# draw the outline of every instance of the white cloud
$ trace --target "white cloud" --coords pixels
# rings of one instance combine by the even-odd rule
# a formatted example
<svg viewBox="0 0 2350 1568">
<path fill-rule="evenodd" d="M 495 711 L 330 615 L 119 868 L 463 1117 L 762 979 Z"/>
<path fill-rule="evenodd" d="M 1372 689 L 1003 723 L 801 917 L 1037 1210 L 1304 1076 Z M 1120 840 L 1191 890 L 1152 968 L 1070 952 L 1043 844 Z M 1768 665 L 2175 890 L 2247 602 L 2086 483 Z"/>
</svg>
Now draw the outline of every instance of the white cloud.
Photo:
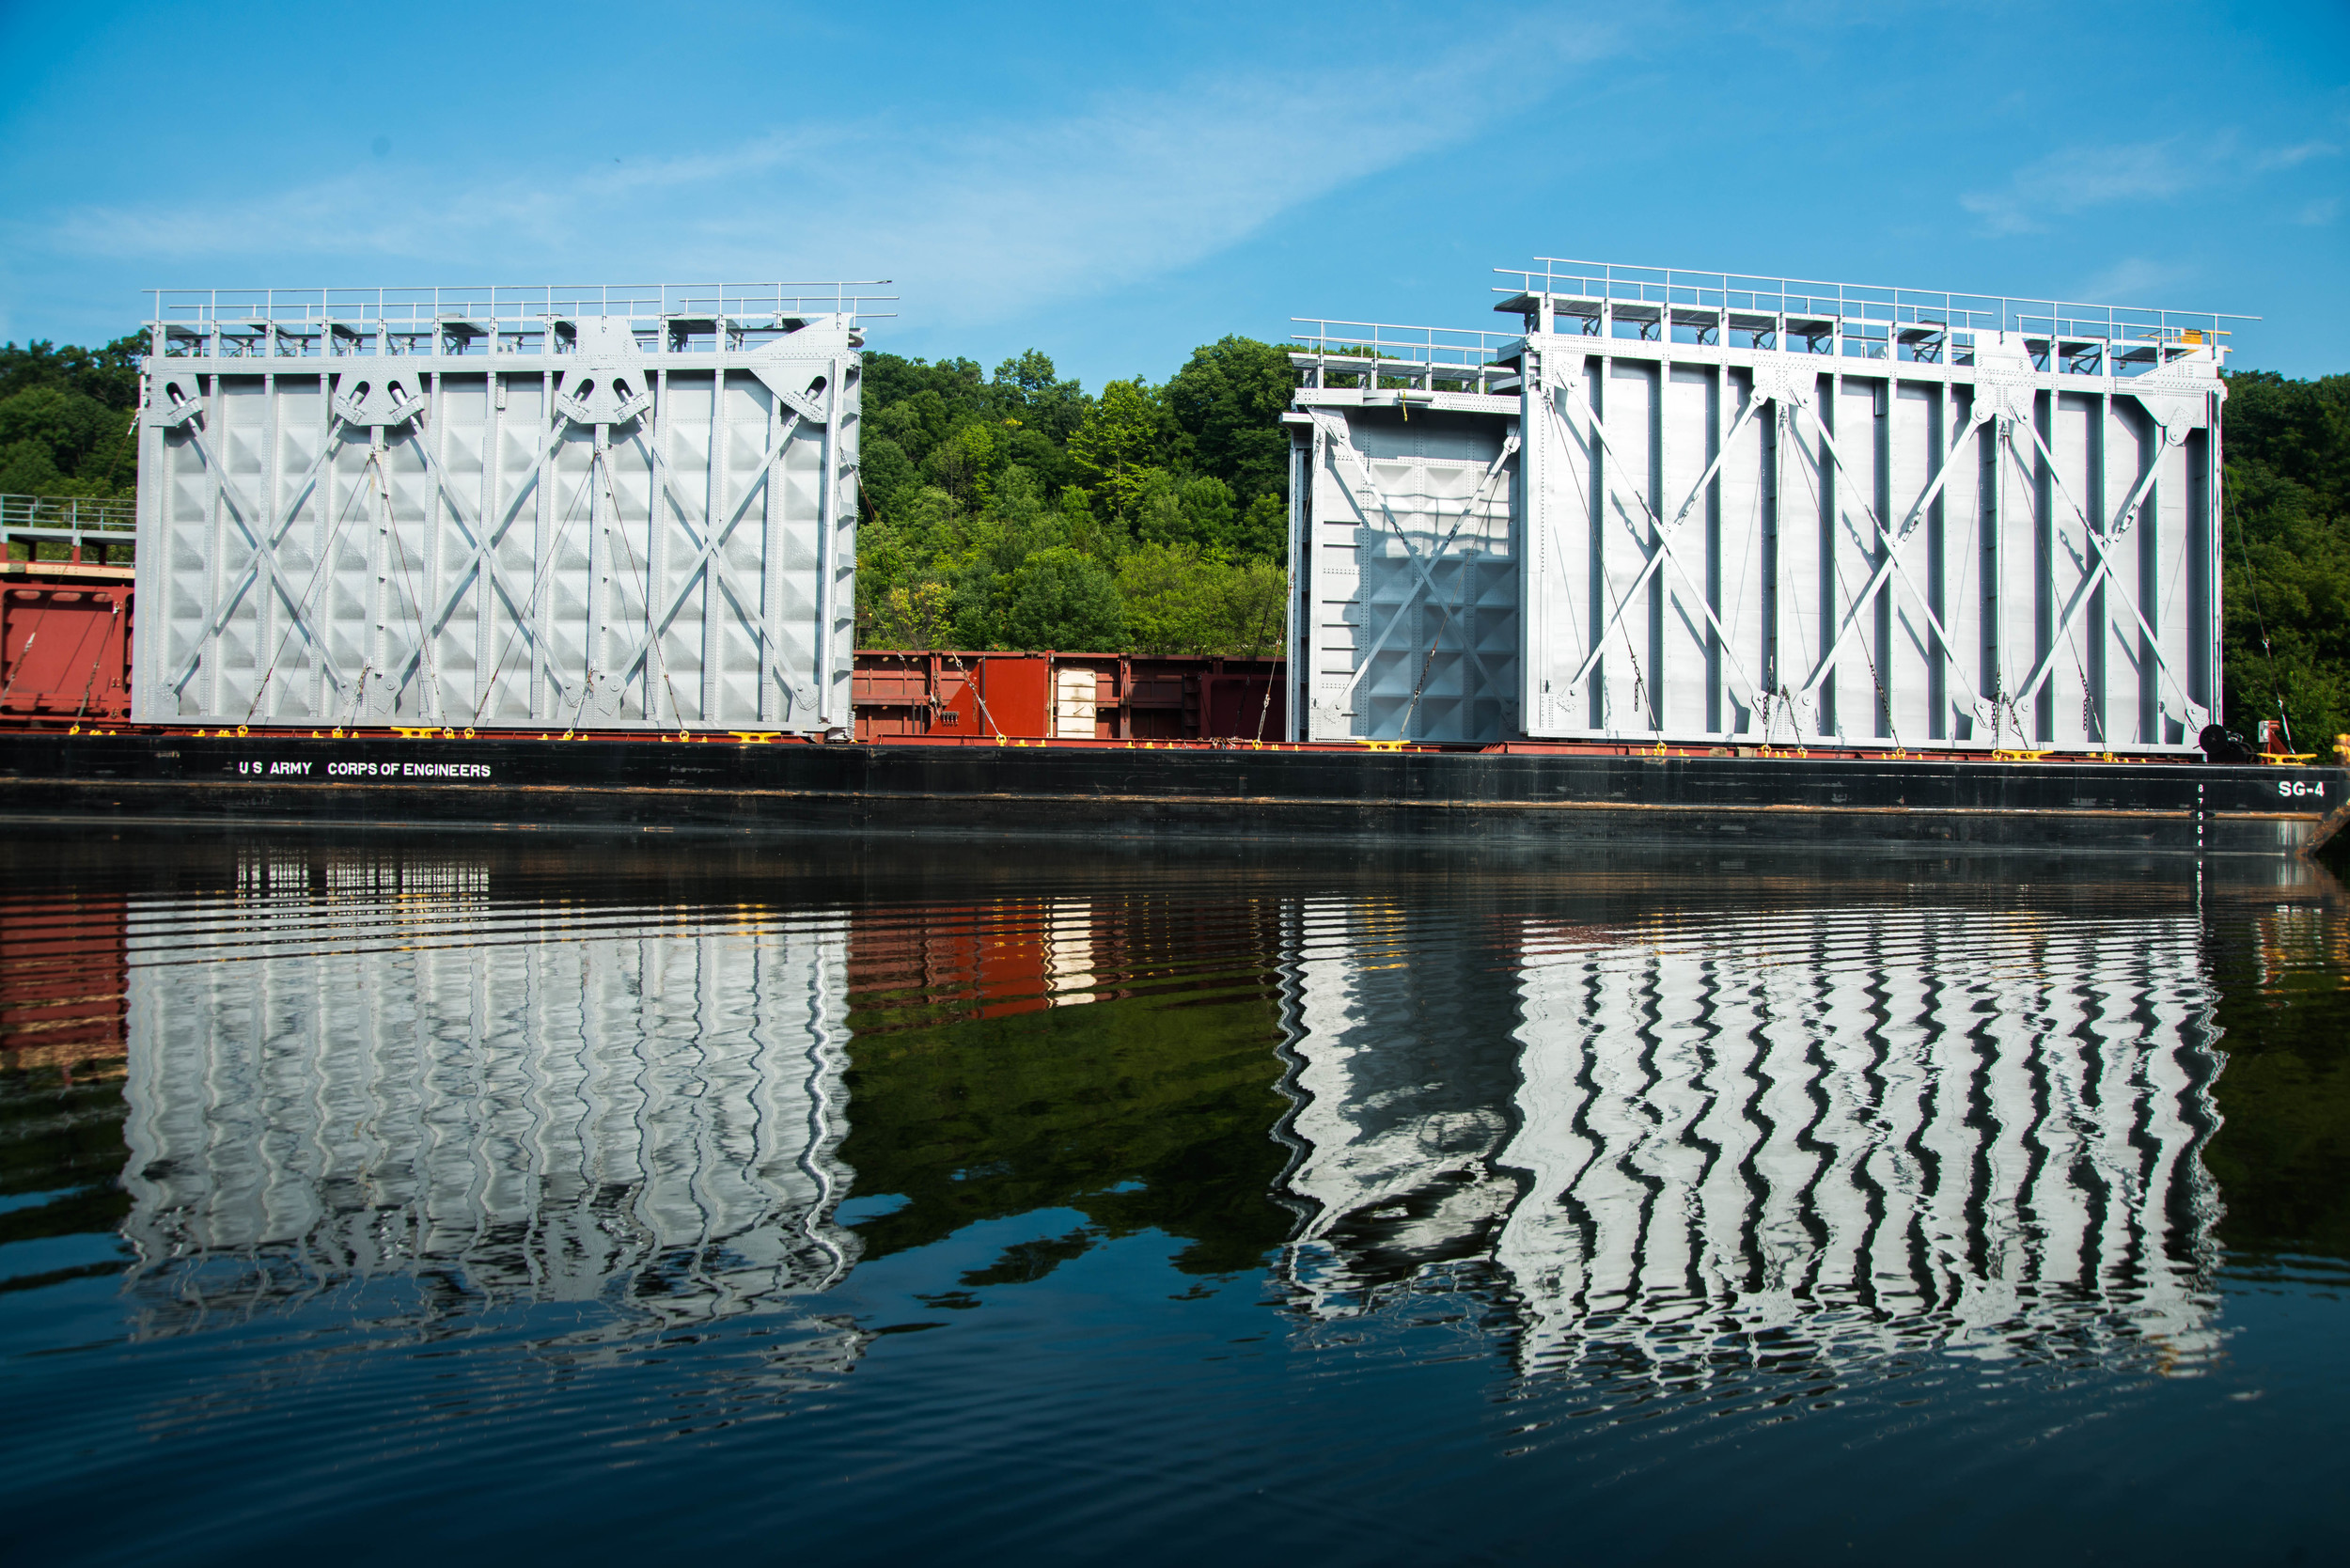
<svg viewBox="0 0 2350 1568">
<path fill-rule="evenodd" d="M 2196 275 L 2193 268 L 2139 258 L 2125 258 L 2115 262 L 2083 282 L 2070 298 L 2082 304 L 2143 305 L 2154 303 L 2154 296 L 2191 280 Z"/>
<path fill-rule="evenodd" d="M 2225 131 L 2201 139 L 2181 136 L 2133 144 L 2076 147 L 2061 150 L 2017 170 L 2001 188 L 1962 196 L 1961 206 L 1980 217 L 1990 234 L 1998 235 L 2037 231 L 2048 227 L 2051 221 L 2098 207 L 2132 201 L 2163 201 L 2218 180 L 2294 168 L 2309 161 L 2339 155 L 2341 147 L 2319 139 L 2249 153 L 2240 150 L 2237 133 Z M 2322 223 L 2329 219 L 2304 216 L 2298 221 Z M 2304 214 L 2327 204 L 2313 201 Z"/>
<path fill-rule="evenodd" d="M 1543 28 L 1480 31 L 1477 42 L 1396 68 L 1328 69 L 1309 73 L 1233 72 L 1157 90 L 1105 96 L 1060 117 L 946 126 L 919 114 L 786 128 L 733 144 L 556 175 L 525 167 L 451 186 L 427 169 L 377 163 L 365 173 L 279 191 L 235 208 L 217 201 L 153 212 L 92 208 L 66 213 L 24 233 L 70 255 L 137 258 L 165 271 L 258 266 L 283 279 L 289 266 L 347 272 L 355 261 L 421 281 L 499 281 L 593 275 L 665 280 L 892 276 L 922 317 L 971 322 L 1010 316 L 1043 301 L 1133 288 L 1235 244 L 1280 214 L 1414 157 L 1490 130 L 1492 104 L 1511 92 L 1559 82 L 1572 67 L 1611 50 L 1608 31 L 1569 17 Z"/>
<path fill-rule="evenodd" d="M 2262 170 L 2290 168 L 2315 158 L 2338 155 L 2341 149 L 2337 145 L 2321 141 L 2310 141 L 2291 147 L 2272 149 L 2255 157 L 2253 167 Z"/>
<path fill-rule="evenodd" d="M 2233 136 L 2223 134 L 2197 148 L 2181 136 L 2145 143 L 2066 149 L 2018 170 L 2001 189 L 1962 196 L 1960 205 L 1981 217 L 1993 234 L 2027 232 L 2043 227 L 2049 216 L 2068 216 L 2093 207 L 2133 200 L 2162 200 L 2180 194 L 2208 180 L 2232 150 Z"/>
<path fill-rule="evenodd" d="M 2321 227 L 2331 224 L 2340 214 L 2342 204 L 2341 197 L 2329 196 L 2311 200 L 2300 208 L 2295 215 L 2295 222 L 2303 226 Z"/>
</svg>

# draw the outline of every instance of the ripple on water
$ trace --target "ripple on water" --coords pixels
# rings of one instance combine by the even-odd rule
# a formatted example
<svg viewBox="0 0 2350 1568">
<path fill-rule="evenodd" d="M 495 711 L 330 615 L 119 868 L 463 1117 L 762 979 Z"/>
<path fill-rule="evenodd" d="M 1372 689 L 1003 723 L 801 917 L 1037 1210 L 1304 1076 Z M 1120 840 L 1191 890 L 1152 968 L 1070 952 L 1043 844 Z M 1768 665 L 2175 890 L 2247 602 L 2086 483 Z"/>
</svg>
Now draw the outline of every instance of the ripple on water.
<svg viewBox="0 0 2350 1568">
<path fill-rule="evenodd" d="M 989 1469 L 982 1435 L 1057 1466 L 1051 1480 L 941 1492 L 1015 1540 L 1040 1498 L 1077 1538 L 1198 1519 L 1187 1484 L 1254 1497 L 1254 1467 L 1287 1450 L 1292 1510 L 1352 1539 L 1379 1485 L 1412 1489 L 1397 1412 L 1464 1399 L 1419 1434 L 1453 1483 L 1502 1459 L 1583 1453 L 1620 1476 L 1808 1420 L 1850 1444 L 1998 1442 L 2146 1405 L 2160 1388 L 2226 1365 L 2230 1279 L 2339 1288 L 2329 1256 L 2228 1262 L 2213 1161 L 2233 1009 L 2333 995 L 2350 965 L 2341 912 L 2321 900 L 2213 899 L 2186 882 L 2052 895 L 1983 883 L 1550 872 L 1112 867 L 791 880 L 636 859 L 589 875 L 501 853 L 342 852 L 295 842 L 163 856 L 184 885 L 0 898 L 0 1016 L 18 1069 L 62 1074 L 8 1144 L 27 1201 L 0 1214 L 0 1261 L 102 1244 L 105 1275 L 41 1288 L 78 1291 L 70 1336 L 17 1295 L 0 1331 L 13 1359 L 112 1341 L 94 1396 L 47 1418 L 49 1435 L 77 1451 L 136 1432 L 233 1493 L 227 1450 L 279 1450 L 285 1433 L 342 1434 L 390 1493 L 447 1484 L 452 1453 L 539 1498 L 583 1452 L 623 1466 L 667 1444 L 729 1453 L 821 1429 L 861 1496 Z M 292 1455 L 311 1509 L 357 1509 L 366 1488 Z M 63 1208 L 110 1178 L 120 1192 L 94 1227 Z"/>
</svg>

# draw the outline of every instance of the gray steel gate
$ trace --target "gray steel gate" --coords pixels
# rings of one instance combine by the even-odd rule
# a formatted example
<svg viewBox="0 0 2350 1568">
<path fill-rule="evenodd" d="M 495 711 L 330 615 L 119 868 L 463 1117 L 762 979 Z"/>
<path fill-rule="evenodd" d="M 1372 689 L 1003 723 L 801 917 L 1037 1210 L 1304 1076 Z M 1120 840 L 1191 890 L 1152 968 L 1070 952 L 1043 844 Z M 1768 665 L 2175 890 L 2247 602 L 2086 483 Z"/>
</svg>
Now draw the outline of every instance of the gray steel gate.
<svg viewBox="0 0 2350 1568">
<path fill-rule="evenodd" d="M 1295 396 L 1292 544 L 1294 688 L 1289 707 L 1292 738 L 1484 742 L 1517 732 L 1520 540 L 1516 494 L 1519 407 L 1515 372 L 1492 364 L 1487 350 L 1498 335 L 1318 322 L 1312 350 L 1292 354 L 1305 383 Z"/>
<path fill-rule="evenodd" d="M 2218 706 L 2221 316 L 1548 261 L 1496 307 L 1524 317 L 1524 337 L 1315 321 L 1299 332 L 1292 460 L 1292 738 L 1478 742 L 1516 738 L 2165 753 L 2190 749 Z"/>
<path fill-rule="evenodd" d="M 147 368 L 139 510 L 137 718 L 147 721 L 477 728 L 814 730 L 849 725 L 862 306 L 844 284 L 697 288 L 160 293 Z"/>
<path fill-rule="evenodd" d="M 1559 262 L 1499 306 L 1526 314 L 1526 730 L 1541 737 L 2158 751 L 2189 748 L 2217 706 L 2218 319 Z"/>
</svg>

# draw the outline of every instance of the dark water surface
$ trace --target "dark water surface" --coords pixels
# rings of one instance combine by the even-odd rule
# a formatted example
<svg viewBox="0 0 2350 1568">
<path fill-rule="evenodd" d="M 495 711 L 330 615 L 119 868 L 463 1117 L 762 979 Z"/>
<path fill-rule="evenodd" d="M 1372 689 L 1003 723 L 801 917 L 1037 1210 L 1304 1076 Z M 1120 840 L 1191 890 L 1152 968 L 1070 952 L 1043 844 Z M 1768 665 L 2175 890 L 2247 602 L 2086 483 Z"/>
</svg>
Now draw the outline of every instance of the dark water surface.
<svg viewBox="0 0 2350 1568">
<path fill-rule="evenodd" d="M 243 836 L 18 837 L 0 852 L 0 1514 L 17 1560 L 215 1561 L 292 1550 L 339 1562 L 543 1553 L 604 1560 L 1294 1561 L 2311 1560 L 2350 1559 L 2350 911 L 2326 873 L 2290 865 L 2012 858 L 1745 861 L 1375 851 L 1261 855 L 1044 846 Z"/>
</svg>

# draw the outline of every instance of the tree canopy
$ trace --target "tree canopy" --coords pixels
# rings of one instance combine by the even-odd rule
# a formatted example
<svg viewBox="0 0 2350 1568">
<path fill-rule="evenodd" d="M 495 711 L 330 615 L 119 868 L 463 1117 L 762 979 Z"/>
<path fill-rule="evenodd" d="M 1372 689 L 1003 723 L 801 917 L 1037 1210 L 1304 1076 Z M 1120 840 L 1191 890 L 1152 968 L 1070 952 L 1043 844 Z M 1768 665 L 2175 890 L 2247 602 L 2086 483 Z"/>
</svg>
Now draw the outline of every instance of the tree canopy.
<svg viewBox="0 0 2350 1568">
<path fill-rule="evenodd" d="M 0 345 L 0 493 L 98 498 L 126 496 L 135 493 L 136 441 L 133 419 L 138 398 L 138 358 L 146 345 L 143 337 L 121 337 L 99 350 L 56 346 L 44 340 Z"/>
<path fill-rule="evenodd" d="M 867 354 L 858 588 L 860 642 L 870 647 L 955 646 L 1165 653 L 1268 654 L 1281 648 L 1289 442 L 1280 423 L 1295 382 L 1284 350 L 1233 336 L 1198 349 L 1167 384 L 1116 379 L 1090 396 L 1037 350 L 1001 363 L 990 376 L 966 358 L 929 362 L 883 353 Z"/>
<path fill-rule="evenodd" d="M 2230 374 L 2225 431 L 2222 652 L 2226 722 L 2248 734 L 2257 720 L 2284 714 L 2298 750 L 2330 752 L 2337 735 L 2350 730 L 2350 374 L 2298 381 L 2254 369 Z"/>
</svg>

